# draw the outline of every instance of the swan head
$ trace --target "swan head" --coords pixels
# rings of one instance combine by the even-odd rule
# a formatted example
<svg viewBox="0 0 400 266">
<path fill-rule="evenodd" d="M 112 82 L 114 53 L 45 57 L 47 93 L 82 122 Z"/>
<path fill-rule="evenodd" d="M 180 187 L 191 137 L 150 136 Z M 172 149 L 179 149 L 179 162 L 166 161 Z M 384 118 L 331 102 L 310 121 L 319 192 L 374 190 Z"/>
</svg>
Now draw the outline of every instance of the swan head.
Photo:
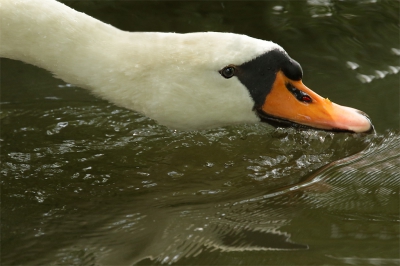
<svg viewBox="0 0 400 266">
<path fill-rule="evenodd" d="M 171 128 L 183 130 L 194 130 L 234 124 L 264 122 L 277 126 L 291 126 L 303 128 L 313 128 L 332 131 L 368 132 L 373 130 L 373 126 L 365 114 L 355 109 L 338 105 L 320 96 L 305 86 L 302 82 L 303 73 L 300 65 L 287 54 L 283 48 L 273 42 L 261 40 L 238 34 L 209 32 L 201 33 L 179 34 L 179 38 L 174 35 L 166 34 L 159 36 L 162 40 L 160 47 L 152 47 L 153 53 L 150 61 L 141 76 L 142 80 L 147 80 L 142 88 L 144 101 L 135 105 L 137 109 L 146 115 Z M 154 88 L 149 94 L 149 87 Z"/>
</svg>

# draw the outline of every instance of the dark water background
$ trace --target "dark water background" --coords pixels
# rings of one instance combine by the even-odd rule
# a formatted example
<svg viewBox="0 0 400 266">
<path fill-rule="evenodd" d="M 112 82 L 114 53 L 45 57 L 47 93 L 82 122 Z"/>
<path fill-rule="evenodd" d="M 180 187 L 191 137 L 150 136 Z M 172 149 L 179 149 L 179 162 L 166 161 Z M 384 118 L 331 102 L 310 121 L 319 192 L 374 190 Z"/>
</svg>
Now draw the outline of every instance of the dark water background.
<svg viewBox="0 0 400 266">
<path fill-rule="evenodd" d="M 70 6 L 124 30 L 177 32 L 216 31 L 241 33 L 279 43 L 303 67 L 305 84 L 321 95 L 335 102 L 362 110 L 369 114 L 377 130 L 377 135 L 337 134 L 310 130 L 302 132 L 289 129 L 275 129 L 267 125 L 244 125 L 197 132 L 177 132 L 158 125 L 152 120 L 94 97 L 84 90 L 56 79 L 45 71 L 23 63 L 1 59 L 1 265 L 17 264 L 88 265 L 141 265 L 166 263 L 195 265 L 400 265 L 400 234 L 399 230 L 400 140 L 399 74 L 400 68 L 399 1 L 347 1 L 311 0 L 306 1 L 228 2 L 188 2 L 64 1 Z"/>
</svg>

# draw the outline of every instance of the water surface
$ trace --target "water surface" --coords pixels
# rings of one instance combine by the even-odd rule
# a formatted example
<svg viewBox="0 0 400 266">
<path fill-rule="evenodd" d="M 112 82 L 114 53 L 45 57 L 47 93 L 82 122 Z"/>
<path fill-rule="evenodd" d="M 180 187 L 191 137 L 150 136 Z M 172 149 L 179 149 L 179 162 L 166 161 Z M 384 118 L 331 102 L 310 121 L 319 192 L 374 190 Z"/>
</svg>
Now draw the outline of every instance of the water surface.
<svg viewBox="0 0 400 266">
<path fill-rule="evenodd" d="M 400 44 L 399 35 L 399 2 L 395 1 L 309 1 L 250 2 L 130 2 L 124 1 L 66 2 L 69 6 L 125 30 L 181 32 L 206 31 L 223 31 L 241 33 L 279 43 L 303 68 L 305 85 L 335 102 L 362 110 L 369 114 L 377 130 L 377 135 L 348 134 L 273 128 L 267 125 L 245 125 L 195 132 L 179 132 L 168 129 L 141 115 L 106 102 L 75 86 L 54 78 L 44 70 L 12 60 L 1 59 L 1 239 L 3 264 L 113 265 L 141 265 L 166 263 L 190 265 L 289 265 L 396 265 L 400 264 L 399 245 L 400 122 L 399 97 Z"/>
</svg>

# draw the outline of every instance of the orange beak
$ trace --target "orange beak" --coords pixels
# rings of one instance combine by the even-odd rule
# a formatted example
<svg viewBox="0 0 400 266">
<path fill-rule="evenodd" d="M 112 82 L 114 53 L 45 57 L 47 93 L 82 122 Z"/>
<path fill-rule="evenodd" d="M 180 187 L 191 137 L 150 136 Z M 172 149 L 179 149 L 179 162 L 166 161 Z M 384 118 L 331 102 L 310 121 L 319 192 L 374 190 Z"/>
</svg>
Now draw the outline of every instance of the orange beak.
<svg viewBox="0 0 400 266">
<path fill-rule="evenodd" d="M 308 88 L 301 81 L 294 81 L 287 78 L 281 70 L 276 74 L 276 79 L 270 92 L 267 96 L 261 109 L 266 116 L 273 121 L 278 121 L 282 120 L 290 123 L 294 123 L 324 130 L 359 132 L 369 132 L 373 131 L 373 127 L 368 117 L 361 111 L 351 108 L 338 105 L 332 102 L 328 98 L 323 98 Z"/>
</svg>

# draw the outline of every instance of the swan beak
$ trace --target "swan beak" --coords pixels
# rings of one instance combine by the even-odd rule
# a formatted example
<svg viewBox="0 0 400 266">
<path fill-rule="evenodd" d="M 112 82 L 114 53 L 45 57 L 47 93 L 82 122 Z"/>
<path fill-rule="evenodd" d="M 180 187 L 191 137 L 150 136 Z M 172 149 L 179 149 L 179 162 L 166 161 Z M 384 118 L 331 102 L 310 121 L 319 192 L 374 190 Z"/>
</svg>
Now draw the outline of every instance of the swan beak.
<svg viewBox="0 0 400 266">
<path fill-rule="evenodd" d="M 268 94 L 262 107 L 262 113 L 266 116 L 262 117 L 267 120 L 276 121 L 283 121 L 287 124 L 296 124 L 314 128 L 332 131 L 344 131 L 360 133 L 363 132 L 367 133 L 374 132 L 374 128 L 366 114 L 356 109 L 338 105 L 332 102 L 328 99 L 320 96 L 304 85 L 301 80 L 295 81 L 286 77 L 282 71 L 279 71 L 269 94 Z"/>
</svg>

